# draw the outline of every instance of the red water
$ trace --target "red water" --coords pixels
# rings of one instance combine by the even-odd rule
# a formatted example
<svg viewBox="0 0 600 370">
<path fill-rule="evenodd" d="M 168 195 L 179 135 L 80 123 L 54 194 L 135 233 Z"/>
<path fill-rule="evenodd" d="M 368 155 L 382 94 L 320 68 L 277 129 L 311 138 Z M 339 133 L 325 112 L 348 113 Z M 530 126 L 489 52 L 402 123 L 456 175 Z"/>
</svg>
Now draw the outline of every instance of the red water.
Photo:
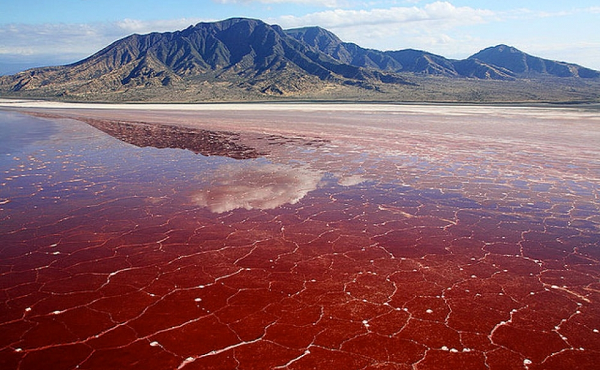
<svg viewBox="0 0 600 370">
<path fill-rule="evenodd" d="M 30 140 L 1 153 L 0 171 L 0 368 L 5 369 L 486 369 L 592 369 L 600 360 L 600 153 L 595 148 L 596 132 L 578 134 L 579 140 L 534 140 L 536 128 L 494 140 L 476 132 L 444 135 L 430 127 L 418 133 L 401 129 L 350 138 L 322 134 L 314 141 L 278 138 L 276 144 L 257 134 L 246 139 L 266 157 L 241 160 L 215 156 L 206 157 L 181 149 L 141 148 L 119 141 L 79 121 L 30 119 L 13 113 L 2 113 L 2 125 L 14 128 L 15 122 L 53 129 L 29 134 Z M 574 121 L 541 129 L 543 137 L 564 129 L 571 136 Z M 397 119 L 379 115 L 364 117 L 374 128 L 380 119 Z M 465 119 L 472 124 L 487 117 L 474 115 Z M 528 119 L 531 124 L 548 125 L 549 121 Z M 531 146 L 518 146 L 529 139 Z"/>
</svg>

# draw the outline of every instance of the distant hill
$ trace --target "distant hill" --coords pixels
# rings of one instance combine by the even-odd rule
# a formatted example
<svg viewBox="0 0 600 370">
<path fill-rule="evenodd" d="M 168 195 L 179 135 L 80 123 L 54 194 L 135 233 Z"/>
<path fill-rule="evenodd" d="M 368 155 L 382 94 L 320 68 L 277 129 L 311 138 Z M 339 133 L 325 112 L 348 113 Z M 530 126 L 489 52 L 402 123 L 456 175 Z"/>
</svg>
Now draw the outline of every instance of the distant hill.
<svg viewBox="0 0 600 370">
<path fill-rule="evenodd" d="M 502 45 L 487 48 L 469 57 L 468 60 L 473 60 L 485 63 L 499 67 L 509 71 L 515 76 L 523 78 L 528 77 L 545 76 L 568 77 L 591 78 L 600 78 L 600 72 L 573 64 L 562 62 L 553 61 L 529 55 L 513 47 Z"/>
<path fill-rule="evenodd" d="M 330 99 L 340 98 L 419 100 L 480 100 L 499 85 L 489 81 L 523 81 L 521 85 L 505 85 L 507 95 L 519 92 L 517 100 L 544 99 L 530 92 L 524 80 L 552 78 L 564 90 L 566 80 L 573 91 L 565 95 L 565 99 L 596 99 L 585 80 L 600 82 L 600 72 L 572 64 L 541 59 L 504 45 L 488 48 L 464 60 L 453 60 L 420 50 L 377 51 L 342 41 L 334 34 L 320 27 L 311 27 L 287 30 L 254 19 L 234 18 L 218 22 L 200 23 L 181 31 L 127 36 L 95 54 L 74 64 L 56 67 L 36 68 L 10 76 L 0 76 L 0 92 L 3 96 L 48 97 L 61 99 L 119 101 L 127 100 L 154 101 L 254 100 L 275 97 Z"/>
<path fill-rule="evenodd" d="M 355 44 L 343 42 L 331 32 L 319 27 L 307 27 L 297 29 L 285 30 L 287 34 L 311 46 L 343 63 L 365 68 L 374 68 L 384 71 L 399 73 L 408 72 L 430 75 L 438 75 L 452 77 L 469 77 L 483 79 L 507 80 L 519 78 L 546 76 L 590 78 L 600 78 L 600 72 L 596 71 L 573 64 L 548 60 L 529 55 L 509 46 L 501 45 L 485 49 L 465 60 L 452 60 L 424 51 L 409 49 L 394 51 L 381 51 L 363 48 Z"/>
</svg>

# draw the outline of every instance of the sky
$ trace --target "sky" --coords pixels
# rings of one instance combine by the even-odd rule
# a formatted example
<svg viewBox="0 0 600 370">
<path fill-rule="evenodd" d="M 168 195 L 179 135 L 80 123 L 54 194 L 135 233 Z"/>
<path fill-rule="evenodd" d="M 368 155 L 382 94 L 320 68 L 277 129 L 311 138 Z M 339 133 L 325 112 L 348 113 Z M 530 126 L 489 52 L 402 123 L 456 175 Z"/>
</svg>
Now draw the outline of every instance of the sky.
<svg viewBox="0 0 600 370">
<path fill-rule="evenodd" d="M 0 74 L 14 73 L 29 67 L 65 64 L 81 60 L 117 40 L 133 33 L 163 32 L 181 30 L 199 22 L 216 21 L 234 17 L 245 17 L 258 19 L 287 28 L 319 26 L 333 32 L 344 41 L 379 50 L 420 49 L 454 59 L 463 59 L 487 47 L 503 44 L 513 46 L 529 54 L 549 59 L 575 63 L 600 71 L 600 0 L 557 1 L 553 0 L 457 0 L 440 1 L 424 0 L 137 0 L 0 0 Z"/>
</svg>

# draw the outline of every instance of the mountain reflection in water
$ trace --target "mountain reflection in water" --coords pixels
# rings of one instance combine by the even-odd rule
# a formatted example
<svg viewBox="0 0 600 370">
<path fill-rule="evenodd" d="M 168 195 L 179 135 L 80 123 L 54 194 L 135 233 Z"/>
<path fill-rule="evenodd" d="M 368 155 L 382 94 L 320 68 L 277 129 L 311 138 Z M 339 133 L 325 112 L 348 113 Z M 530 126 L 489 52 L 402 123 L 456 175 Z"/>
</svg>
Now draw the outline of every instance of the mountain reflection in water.
<svg viewBox="0 0 600 370">
<path fill-rule="evenodd" d="M 118 139 L 139 147 L 171 148 L 186 149 L 207 156 L 224 156 L 236 159 L 243 159 L 256 158 L 264 155 L 254 149 L 238 142 L 239 134 L 230 132 L 205 130 L 185 127 L 166 125 L 150 124 L 139 122 L 112 121 L 93 119 L 81 119 L 90 125 Z"/>
<path fill-rule="evenodd" d="M 239 165 L 225 165 L 213 175 L 210 185 L 192 196 L 194 203 L 207 208 L 216 213 L 221 213 L 240 208 L 247 209 L 273 209 L 284 204 L 295 204 L 309 192 L 315 189 L 324 174 L 308 169 L 268 163 L 245 162 Z M 120 140 L 139 147 L 169 148 L 184 149 L 206 156 L 219 156 L 237 159 L 254 159 L 268 154 L 240 142 L 240 134 L 226 131 L 216 131 L 169 125 L 85 118 L 80 120 Z M 283 137 L 276 135 L 269 135 L 264 138 L 270 145 L 297 142 L 308 145 L 318 145 L 322 142 Z M 356 179 L 352 178 L 348 180 L 356 184 Z"/>
</svg>

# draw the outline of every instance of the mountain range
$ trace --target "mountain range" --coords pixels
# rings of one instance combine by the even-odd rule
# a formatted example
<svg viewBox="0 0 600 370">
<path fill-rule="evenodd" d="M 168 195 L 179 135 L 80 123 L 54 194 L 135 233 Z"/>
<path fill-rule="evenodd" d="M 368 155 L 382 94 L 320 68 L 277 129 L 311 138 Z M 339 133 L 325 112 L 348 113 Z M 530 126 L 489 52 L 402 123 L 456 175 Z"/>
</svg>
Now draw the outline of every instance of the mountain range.
<svg viewBox="0 0 600 370">
<path fill-rule="evenodd" d="M 91 56 L 76 63 L 64 66 L 35 68 L 9 76 L 0 76 L 0 94 L 6 96 L 105 101 L 178 101 L 253 100 L 275 98 L 457 101 L 558 100 L 599 101 L 600 72 L 571 63 L 553 61 L 533 56 L 506 45 L 487 48 L 463 60 L 450 59 L 424 51 L 409 49 L 393 51 L 382 51 L 363 48 L 353 43 L 344 42 L 331 32 L 317 26 L 285 30 L 276 25 L 270 25 L 256 19 L 232 18 L 220 22 L 200 23 L 181 31 L 129 36 L 117 41 Z"/>
</svg>

